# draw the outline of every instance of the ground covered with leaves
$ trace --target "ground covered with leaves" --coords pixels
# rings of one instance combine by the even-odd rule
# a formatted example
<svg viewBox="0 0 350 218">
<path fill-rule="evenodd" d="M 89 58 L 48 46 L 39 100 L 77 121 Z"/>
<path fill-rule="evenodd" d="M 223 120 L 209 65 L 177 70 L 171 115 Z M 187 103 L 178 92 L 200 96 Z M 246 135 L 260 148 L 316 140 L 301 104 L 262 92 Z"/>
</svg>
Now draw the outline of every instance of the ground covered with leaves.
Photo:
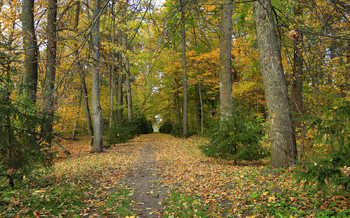
<svg viewBox="0 0 350 218">
<path fill-rule="evenodd" d="M 312 216 L 350 216 L 350 194 L 345 192 L 340 188 L 334 187 L 327 190 L 320 190 L 314 185 L 304 185 L 303 181 L 297 183 L 293 176 L 293 169 L 289 170 L 271 169 L 266 161 L 236 163 L 208 158 L 203 155 L 197 147 L 204 141 L 199 137 L 192 137 L 186 140 L 175 138 L 169 135 L 156 133 L 141 136 L 127 143 L 115 145 L 100 154 L 90 154 L 89 139 L 83 138 L 76 142 L 66 141 L 61 143 L 73 154 L 69 157 L 60 154 L 51 170 L 37 172 L 31 179 L 25 178 L 24 183 L 13 189 L 8 188 L 3 179 L 0 189 L 0 216 L 5 217 L 69 216 L 76 217 L 105 216 L 113 217 L 118 216 L 161 217 L 226 217 L 235 216 L 252 217 L 278 216 L 283 217 Z"/>
</svg>

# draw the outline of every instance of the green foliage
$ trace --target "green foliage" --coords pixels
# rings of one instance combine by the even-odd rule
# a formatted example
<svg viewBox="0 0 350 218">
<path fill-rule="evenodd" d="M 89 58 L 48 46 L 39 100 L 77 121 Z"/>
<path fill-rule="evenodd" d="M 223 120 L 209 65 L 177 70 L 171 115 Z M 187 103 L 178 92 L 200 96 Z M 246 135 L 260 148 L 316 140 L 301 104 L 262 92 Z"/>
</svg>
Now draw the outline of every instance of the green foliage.
<svg viewBox="0 0 350 218">
<path fill-rule="evenodd" d="M 145 116 L 141 116 L 136 118 L 132 122 L 135 127 L 135 130 L 137 134 L 149 134 L 153 132 L 152 122 L 148 120 L 147 119 Z"/>
<path fill-rule="evenodd" d="M 173 127 L 170 120 L 167 120 L 163 122 L 160 127 L 159 130 L 160 133 L 170 134 L 173 128 Z"/>
<path fill-rule="evenodd" d="M 202 204 L 201 201 L 177 189 L 176 189 L 171 192 L 170 196 L 166 201 L 165 203 L 167 206 L 164 212 L 165 215 L 171 217 L 169 216 L 176 217 L 211 217 L 210 211 L 208 210 L 209 206 L 207 205 Z"/>
<path fill-rule="evenodd" d="M 159 129 L 159 132 L 163 133 L 170 134 L 176 137 L 182 137 L 183 133 L 182 131 L 182 127 L 177 124 L 173 125 L 170 120 L 165 120 L 161 125 Z"/>
<path fill-rule="evenodd" d="M 350 102 L 344 100 L 334 106 L 323 108 L 323 118 L 316 118 L 304 116 L 300 119 L 308 120 L 311 124 L 307 131 L 312 131 L 315 133 L 314 144 L 319 145 L 319 157 L 309 157 L 313 162 L 302 163 L 300 164 L 298 173 L 296 174 L 299 179 L 306 179 L 308 183 L 316 183 L 320 187 L 325 187 L 332 184 L 339 185 L 344 185 L 348 192 L 350 189 L 349 185 L 350 181 L 349 175 L 345 175 L 342 168 L 350 166 L 350 162 L 349 158 L 350 154 Z"/>
<path fill-rule="evenodd" d="M 123 188 L 117 188 L 115 192 L 109 194 L 108 198 L 104 205 L 102 205 L 99 209 L 99 211 L 107 210 L 108 212 L 104 215 L 117 215 L 121 217 L 124 217 L 132 214 L 132 212 L 129 208 L 129 207 L 132 202 L 132 198 L 133 194 L 130 190 Z M 109 209 L 111 208 L 116 208 L 114 209 Z"/>
<path fill-rule="evenodd" d="M 170 133 L 172 135 L 176 137 L 182 137 L 183 135 L 182 127 L 178 125 L 174 125 Z"/>
<path fill-rule="evenodd" d="M 117 123 L 112 127 L 107 129 L 106 134 L 107 138 L 107 142 L 110 144 L 118 143 L 122 143 L 134 138 L 137 135 L 144 134 L 148 134 L 153 132 L 153 129 L 151 121 L 147 120 L 147 118 L 143 116 L 139 116 L 141 117 L 136 118 L 132 121 L 124 121 L 120 124 L 121 123 Z"/>
<path fill-rule="evenodd" d="M 52 154 L 45 143 L 46 140 L 39 131 L 39 127 L 46 121 L 37 112 L 35 106 L 28 104 L 24 100 L 19 98 L 20 87 L 18 87 L 13 79 L 19 74 L 17 67 L 17 55 L 14 51 L 11 40 L 6 43 L 1 44 L 2 49 L 0 53 L 0 126 L 0 176 L 6 176 L 9 180 L 9 185 L 14 186 L 14 180 L 21 180 L 23 176 L 29 173 L 35 168 L 43 166 L 47 166 L 51 164 Z"/>
<path fill-rule="evenodd" d="M 208 129 L 205 136 L 210 139 L 210 142 L 201 146 L 201 150 L 208 156 L 217 158 L 241 160 L 255 160 L 260 159 L 268 155 L 268 151 L 264 150 L 261 144 L 263 127 L 262 126 L 262 117 L 253 118 L 250 113 L 240 107 L 233 115 L 233 116 L 226 121 L 216 123 L 212 129 Z"/>
<path fill-rule="evenodd" d="M 121 123 L 117 123 L 112 127 L 107 129 L 106 134 L 106 140 L 108 144 L 122 143 L 134 138 L 136 134 L 135 126 L 130 122 L 125 122 Z"/>
</svg>

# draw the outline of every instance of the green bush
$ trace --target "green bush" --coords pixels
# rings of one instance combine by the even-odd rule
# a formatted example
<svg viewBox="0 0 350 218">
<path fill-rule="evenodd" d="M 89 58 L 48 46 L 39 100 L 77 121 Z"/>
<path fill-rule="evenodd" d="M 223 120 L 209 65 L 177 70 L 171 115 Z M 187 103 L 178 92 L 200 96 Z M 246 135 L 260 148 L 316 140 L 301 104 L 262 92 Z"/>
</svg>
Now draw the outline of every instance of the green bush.
<svg viewBox="0 0 350 218">
<path fill-rule="evenodd" d="M 135 127 L 135 130 L 137 134 L 149 134 L 153 132 L 152 122 L 148 120 L 147 119 L 145 116 L 142 116 L 135 118 L 132 122 Z"/>
<path fill-rule="evenodd" d="M 106 134 L 106 140 L 108 144 L 122 143 L 134 138 L 137 133 L 136 134 L 136 129 L 132 122 L 124 122 L 122 123 L 117 123 L 112 127 L 107 129 Z"/>
<path fill-rule="evenodd" d="M 254 119 L 248 110 L 242 108 L 236 110 L 232 117 L 226 121 L 218 122 L 210 129 L 206 131 L 205 136 L 210 139 L 209 143 L 200 146 L 202 152 L 208 156 L 217 158 L 241 160 L 255 160 L 263 158 L 269 154 L 261 145 L 263 128 L 262 123 L 263 120 L 260 116 Z"/>
<path fill-rule="evenodd" d="M 161 133 L 170 134 L 173 129 L 173 127 L 170 120 L 165 120 L 161 125 L 159 129 L 160 134 Z"/>
<path fill-rule="evenodd" d="M 299 163 L 299 169 L 296 175 L 298 179 L 306 179 L 308 183 L 316 183 L 321 189 L 329 185 L 344 185 L 347 191 L 350 191 L 350 178 L 340 169 L 350 166 L 350 118 L 350 101 L 344 100 L 335 105 L 323 108 L 322 112 L 323 116 L 322 119 L 304 115 L 301 119 L 310 122 L 310 125 L 307 131 L 313 131 L 315 135 L 314 140 L 314 144 L 319 144 L 318 157 L 310 157 L 311 161 Z"/>
<path fill-rule="evenodd" d="M 153 133 L 153 129 L 152 124 L 146 117 L 142 116 L 139 116 L 141 117 L 136 118 L 132 121 L 124 121 L 121 123 L 117 123 L 112 127 L 107 129 L 106 134 L 106 139 L 108 144 L 122 143 L 134 138 L 136 135 Z"/>
<path fill-rule="evenodd" d="M 182 126 L 176 125 L 174 125 L 170 133 L 172 135 L 176 137 L 182 137 L 183 135 Z"/>
</svg>

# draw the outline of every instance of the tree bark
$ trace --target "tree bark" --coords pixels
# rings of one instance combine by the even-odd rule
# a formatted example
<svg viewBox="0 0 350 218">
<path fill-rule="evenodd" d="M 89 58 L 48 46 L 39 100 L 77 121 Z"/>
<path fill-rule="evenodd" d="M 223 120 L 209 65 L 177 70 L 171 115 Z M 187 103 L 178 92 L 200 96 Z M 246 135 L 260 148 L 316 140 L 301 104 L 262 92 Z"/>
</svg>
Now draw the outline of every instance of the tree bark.
<svg viewBox="0 0 350 218">
<path fill-rule="evenodd" d="M 199 83 L 198 83 L 196 84 L 195 85 L 195 94 L 196 110 L 196 117 L 197 129 L 197 133 L 198 135 L 201 131 L 201 110 L 200 105 L 199 88 Z"/>
<path fill-rule="evenodd" d="M 199 95 L 200 106 L 201 116 L 201 128 L 200 130 L 202 134 L 204 131 L 204 111 L 203 100 L 201 87 L 201 83 L 200 82 L 198 83 Z"/>
<path fill-rule="evenodd" d="M 232 0 L 223 0 L 223 3 L 221 7 L 221 17 L 220 40 L 220 57 L 219 64 L 220 68 L 219 72 L 220 74 L 220 121 L 228 120 L 227 119 L 232 116 L 233 111 L 232 88 L 232 69 L 231 52 L 232 30 L 232 15 L 233 5 Z"/>
<path fill-rule="evenodd" d="M 80 107 L 82 99 L 82 91 L 80 88 L 80 93 L 78 95 L 78 106 L 79 108 L 77 113 L 76 118 L 72 132 L 72 140 L 75 140 L 76 138 L 76 131 L 78 123 L 78 122 L 80 115 Z"/>
<path fill-rule="evenodd" d="M 99 24 L 100 2 L 99 0 L 95 0 L 93 8 L 93 17 L 94 17 L 93 21 L 95 22 L 92 29 L 92 64 L 93 62 L 92 71 L 92 115 L 93 121 L 94 139 L 92 148 L 91 152 L 102 152 L 103 148 L 102 136 L 103 134 L 102 110 L 100 103 L 99 82 L 99 57 L 100 41 Z"/>
<path fill-rule="evenodd" d="M 123 118 L 123 85 L 123 64 L 122 55 L 120 52 L 118 56 L 119 68 L 118 78 L 117 91 L 117 122 L 120 123 L 122 122 Z"/>
<path fill-rule="evenodd" d="M 46 31 L 47 35 L 47 56 L 46 71 L 44 87 L 43 96 L 43 114 L 45 119 L 42 127 L 42 131 L 44 135 L 49 146 L 51 146 L 52 139 L 54 110 L 54 89 L 56 69 L 56 56 L 57 38 L 56 36 L 57 32 L 56 28 L 57 10 L 57 0 L 48 0 L 47 19 L 47 27 Z"/>
<path fill-rule="evenodd" d="M 294 54 L 293 69 L 291 78 L 290 83 L 291 87 L 291 95 L 290 93 L 291 101 L 291 110 L 297 113 L 303 113 L 303 96 L 302 92 L 303 84 L 303 55 L 302 57 L 303 51 L 303 33 L 298 29 L 295 30 L 295 35 L 293 35 L 293 46 Z M 295 16 L 298 17 L 302 15 L 302 10 L 300 6 L 300 0 L 296 0 L 296 5 L 294 13 Z M 294 120 L 294 126 L 297 133 L 301 127 L 301 122 Z M 296 118 L 299 116 L 295 115 L 293 116 Z"/>
<path fill-rule="evenodd" d="M 258 43 L 258 49 L 262 72 L 263 81 L 265 89 L 265 96 L 267 105 L 269 122 L 271 134 L 271 165 L 274 167 L 288 167 L 292 165 L 296 158 L 297 154 L 294 131 L 292 121 L 290 114 L 290 108 L 288 98 L 287 88 L 283 71 L 281 56 L 276 34 L 272 11 L 271 0 L 260 0 L 253 3 L 253 8 L 254 18 L 256 25 L 256 31 Z"/>
<path fill-rule="evenodd" d="M 181 14 L 181 37 L 182 55 L 182 59 L 183 79 L 183 138 L 187 138 L 189 134 L 188 125 L 188 97 L 187 82 L 187 78 L 186 59 L 186 41 L 185 22 L 185 18 L 184 5 L 182 0 L 180 0 Z"/>
<path fill-rule="evenodd" d="M 82 68 L 80 63 L 79 65 L 79 71 L 81 79 L 81 83 L 82 95 L 83 102 L 85 115 L 88 129 L 90 138 L 90 143 L 92 147 L 93 143 L 93 136 L 94 132 L 93 129 L 92 122 L 89 105 L 88 96 L 86 85 L 85 77 L 85 73 Z"/>
<path fill-rule="evenodd" d="M 131 91 L 130 76 L 130 71 L 129 60 L 127 56 L 125 56 L 125 63 L 126 81 L 126 92 L 127 100 L 128 116 L 128 120 L 131 121 L 133 120 L 133 116 L 132 99 Z"/>
<path fill-rule="evenodd" d="M 115 53 L 114 49 L 111 49 L 110 52 L 111 52 L 110 69 L 110 85 L 109 89 L 110 105 L 110 112 L 109 127 L 112 127 L 114 124 L 114 100 L 113 102 L 114 96 L 115 77 Z M 115 15 L 113 15 L 112 21 L 112 38 L 111 43 L 114 44 L 115 44 Z M 115 1 L 112 1 L 111 10 L 112 14 L 113 14 Z"/>
<path fill-rule="evenodd" d="M 22 27 L 23 37 L 24 59 L 24 75 L 23 79 L 24 87 L 24 97 L 32 104 L 36 103 L 37 84 L 38 74 L 38 49 L 34 25 L 34 0 L 22 0 Z"/>
</svg>

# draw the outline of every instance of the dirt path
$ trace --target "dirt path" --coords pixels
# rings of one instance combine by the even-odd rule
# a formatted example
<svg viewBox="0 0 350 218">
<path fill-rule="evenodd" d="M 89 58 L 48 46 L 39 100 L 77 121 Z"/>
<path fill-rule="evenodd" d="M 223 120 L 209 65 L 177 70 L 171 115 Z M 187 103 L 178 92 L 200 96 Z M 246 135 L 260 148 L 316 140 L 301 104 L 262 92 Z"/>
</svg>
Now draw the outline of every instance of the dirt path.
<svg viewBox="0 0 350 218">
<path fill-rule="evenodd" d="M 148 144 L 141 151 L 141 155 L 137 161 L 131 165 L 131 171 L 127 174 L 124 182 L 127 187 L 133 189 L 134 198 L 133 199 L 135 203 L 132 206 L 137 216 L 144 217 L 161 217 L 161 212 L 164 207 L 162 201 L 164 200 L 169 189 L 167 186 L 162 185 L 159 181 L 161 173 L 157 167 L 157 162 L 154 155 L 157 149 L 155 145 Z"/>
</svg>

